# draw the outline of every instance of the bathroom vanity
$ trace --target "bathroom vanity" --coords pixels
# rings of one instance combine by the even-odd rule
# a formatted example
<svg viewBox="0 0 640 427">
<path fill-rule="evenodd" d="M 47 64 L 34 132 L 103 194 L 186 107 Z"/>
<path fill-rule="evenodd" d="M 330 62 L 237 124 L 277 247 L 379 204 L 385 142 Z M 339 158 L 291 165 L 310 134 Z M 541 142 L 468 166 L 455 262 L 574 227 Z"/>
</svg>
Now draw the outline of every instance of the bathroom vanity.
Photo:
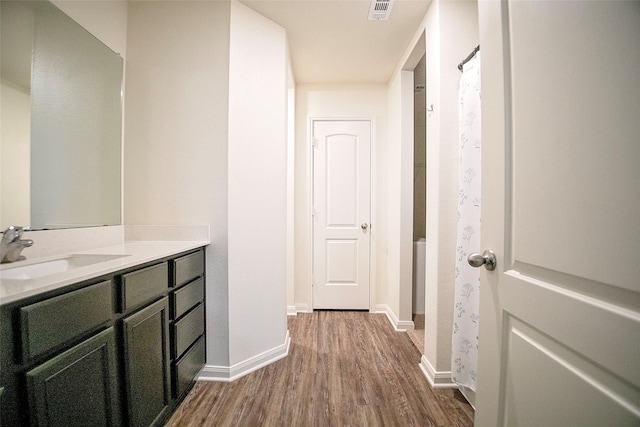
<svg viewBox="0 0 640 427">
<path fill-rule="evenodd" d="M 76 267 L 64 272 L 38 278 L 32 269 L 26 270 L 28 278 L 8 278 L 5 269 L 0 296 L 0 409 L 2 425 L 97 426 L 123 425 L 138 426 L 162 425 L 185 396 L 205 362 L 205 247 L 177 242 L 132 242 L 103 250 L 95 264 Z M 73 254 L 74 259 L 93 254 Z"/>
</svg>

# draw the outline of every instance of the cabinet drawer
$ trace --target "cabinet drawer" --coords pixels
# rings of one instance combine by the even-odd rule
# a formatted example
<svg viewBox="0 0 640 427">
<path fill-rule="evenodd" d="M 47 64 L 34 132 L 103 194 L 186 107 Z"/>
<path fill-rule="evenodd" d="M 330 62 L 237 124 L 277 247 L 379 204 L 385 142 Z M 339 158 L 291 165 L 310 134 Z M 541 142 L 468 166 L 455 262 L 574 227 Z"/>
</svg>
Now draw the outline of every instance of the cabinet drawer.
<svg viewBox="0 0 640 427">
<path fill-rule="evenodd" d="M 205 363 L 205 339 L 203 335 L 198 340 L 180 360 L 175 364 L 173 373 L 174 377 L 174 398 L 179 398 L 186 390 L 195 379 L 195 377 Z"/>
<path fill-rule="evenodd" d="M 111 320 L 113 308 L 111 281 L 106 281 L 34 304 L 20 308 L 20 312 L 22 347 L 22 354 L 23 360 L 28 360 L 89 331 Z"/>
<path fill-rule="evenodd" d="M 204 272 L 204 255 L 203 250 L 178 258 L 173 261 L 174 273 L 174 286 L 178 286 L 187 282 L 203 274 Z"/>
<path fill-rule="evenodd" d="M 204 280 L 201 278 L 175 291 L 172 296 L 172 309 L 173 319 L 179 318 L 181 316 L 198 303 L 204 299 Z"/>
<path fill-rule="evenodd" d="M 168 288 L 168 267 L 167 263 L 163 263 L 122 275 L 121 280 L 122 312 L 125 312 L 164 293 Z"/>
<path fill-rule="evenodd" d="M 175 343 L 173 350 L 172 358 L 175 359 L 181 356 L 184 351 L 204 332 L 204 304 L 200 304 L 183 318 L 173 324 L 173 332 Z"/>
</svg>

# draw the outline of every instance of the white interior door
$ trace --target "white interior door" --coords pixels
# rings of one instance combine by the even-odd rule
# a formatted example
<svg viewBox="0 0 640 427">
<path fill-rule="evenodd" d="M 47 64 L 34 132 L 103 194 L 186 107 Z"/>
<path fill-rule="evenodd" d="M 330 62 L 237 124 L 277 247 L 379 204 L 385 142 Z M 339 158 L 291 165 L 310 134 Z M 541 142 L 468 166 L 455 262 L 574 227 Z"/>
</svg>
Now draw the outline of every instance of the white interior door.
<svg viewBox="0 0 640 427">
<path fill-rule="evenodd" d="M 479 2 L 482 61 L 482 141 L 482 249 L 494 249 L 498 268 L 481 273 L 479 361 L 476 426 L 640 426 L 640 136 L 640 6 L 639 2 L 533 1 Z"/>
<path fill-rule="evenodd" d="M 370 206 L 370 165 L 371 121 L 315 120 L 313 124 L 314 154 L 314 181 L 313 292 L 313 309 L 369 309 Z"/>
</svg>

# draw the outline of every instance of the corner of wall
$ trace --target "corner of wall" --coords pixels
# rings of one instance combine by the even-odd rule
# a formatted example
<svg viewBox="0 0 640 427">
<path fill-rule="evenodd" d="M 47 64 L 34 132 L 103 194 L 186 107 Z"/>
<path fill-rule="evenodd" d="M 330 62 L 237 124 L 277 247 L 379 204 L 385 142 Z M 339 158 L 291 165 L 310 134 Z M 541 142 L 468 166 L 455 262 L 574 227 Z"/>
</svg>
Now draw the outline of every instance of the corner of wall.
<svg viewBox="0 0 640 427">
<path fill-rule="evenodd" d="M 420 362 L 419 366 L 421 370 L 427 379 L 429 383 L 432 388 L 457 388 L 457 384 L 452 381 L 451 376 L 451 371 L 436 371 L 435 369 L 427 357 L 423 355 Z"/>
<path fill-rule="evenodd" d="M 229 364 L 228 214 L 228 135 L 230 3 L 226 1 L 210 2 L 127 2 L 127 45 L 123 180 L 124 184 L 124 224 L 148 225 L 167 224 L 207 224 L 210 228 L 210 239 L 213 243 L 207 253 L 207 363 Z M 192 65 L 197 58 L 199 66 L 196 71 Z M 203 187 L 208 197 L 202 197 Z"/>
<path fill-rule="evenodd" d="M 206 364 L 199 373 L 197 380 L 204 381 L 231 382 L 288 356 L 291 340 L 288 329 L 287 329 L 284 343 L 266 351 L 230 366 L 223 366 Z"/>
<path fill-rule="evenodd" d="M 430 6 L 420 27 L 399 66 L 399 71 L 411 55 L 414 45 L 424 31 L 426 45 L 427 105 L 433 105 L 434 111 L 427 116 L 427 202 L 426 257 L 427 261 L 425 300 L 425 324 L 426 344 L 423 370 L 434 384 L 447 380 L 451 363 L 450 359 L 453 310 L 453 287 L 455 251 L 457 184 L 457 122 L 457 84 L 458 78 L 457 57 L 464 58 L 470 49 L 477 45 L 477 6 L 475 1 L 449 2 L 434 0 Z"/>
<path fill-rule="evenodd" d="M 255 366 L 275 360 L 271 352 L 286 330 L 288 261 L 291 251 L 287 237 L 288 225 L 287 145 L 282 142 L 287 140 L 288 75 L 286 33 L 282 27 L 235 0 L 231 5 L 229 73 L 228 134 L 228 205 L 228 261 L 229 349 L 230 377 L 237 377 L 237 372 L 250 371 Z"/>
<path fill-rule="evenodd" d="M 386 304 L 377 304 L 375 308 L 375 313 L 385 314 L 387 318 L 393 327 L 395 331 L 401 332 L 405 332 L 409 330 L 415 330 L 415 323 L 411 320 L 400 320 L 391 308 L 391 307 Z"/>
</svg>

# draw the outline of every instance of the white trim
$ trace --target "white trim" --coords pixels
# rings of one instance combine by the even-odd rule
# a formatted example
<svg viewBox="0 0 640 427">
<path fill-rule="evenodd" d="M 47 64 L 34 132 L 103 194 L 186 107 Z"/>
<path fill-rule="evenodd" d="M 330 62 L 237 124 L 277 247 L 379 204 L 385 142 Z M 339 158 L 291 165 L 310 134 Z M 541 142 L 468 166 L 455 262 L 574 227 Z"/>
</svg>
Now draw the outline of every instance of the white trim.
<svg viewBox="0 0 640 427">
<path fill-rule="evenodd" d="M 288 305 L 287 308 L 287 316 L 296 316 L 297 314 L 297 309 L 295 305 Z"/>
<path fill-rule="evenodd" d="M 308 247 L 308 275 L 307 309 L 313 311 L 313 295 L 314 291 L 313 287 L 314 261 L 314 216 L 315 212 L 314 203 L 314 155 L 315 151 L 314 132 L 313 126 L 314 122 L 314 117 L 308 117 L 308 142 L 312 142 L 308 146 L 307 171 L 308 199 L 307 201 L 309 209 L 308 221 L 307 224 L 309 237 L 307 241 Z"/>
<path fill-rule="evenodd" d="M 408 330 L 414 330 L 415 326 L 413 321 L 403 321 L 399 320 L 389 305 L 385 304 L 377 304 L 375 312 L 385 314 L 389 321 L 396 331 L 401 332 L 405 332 Z"/>
<path fill-rule="evenodd" d="M 205 365 L 199 373 L 197 380 L 202 381 L 208 381 L 231 382 L 270 364 L 287 356 L 289 352 L 290 343 L 291 341 L 288 329 L 287 329 L 285 340 L 283 344 L 229 367 L 212 365 Z"/>
<path fill-rule="evenodd" d="M 296 303 L 295 306 L 296 312 L 299 313 L 311 313 L 314 311 L 310 308 L 311 306 L 310 304 L 302 303 Z"/>
<path fill-rule="evenodd" d="M 427 358 L 423 354 L 420 361 L 419 366 L 429 383 L 432 388 L 458 388 L 457 384 L 452 381 L 451 376 L 451 371 L 441 371 L 439 372 L 435 370 Z"/>
<path fill-rule="evenodd" d="M 369 230 L 371 234 L 370 243 L 370 257 L 369 280 L 370 300 L 369 304 L 370 310 L 376 306 L 375 292 L 377 280 L 376 270 L 377 238 L 377 225 L 376 208 L 377 198 L 375 189 L 377 189 L 377 164 L 376 160 L 377 152 L 377 125 L 375 117 L 370 118 L 371 133 L 370 156 L 370 225 Z"/>
<path fill-rule="evenodd" d="M 468 387 L 461 385 L 457 384 L 460 391 L 463 395 L 467 401 L 473 408 L 475 411 L 476 409 L 476 403 L 475 405 L 476 397 L 476 391 Z"/>
</svg>

